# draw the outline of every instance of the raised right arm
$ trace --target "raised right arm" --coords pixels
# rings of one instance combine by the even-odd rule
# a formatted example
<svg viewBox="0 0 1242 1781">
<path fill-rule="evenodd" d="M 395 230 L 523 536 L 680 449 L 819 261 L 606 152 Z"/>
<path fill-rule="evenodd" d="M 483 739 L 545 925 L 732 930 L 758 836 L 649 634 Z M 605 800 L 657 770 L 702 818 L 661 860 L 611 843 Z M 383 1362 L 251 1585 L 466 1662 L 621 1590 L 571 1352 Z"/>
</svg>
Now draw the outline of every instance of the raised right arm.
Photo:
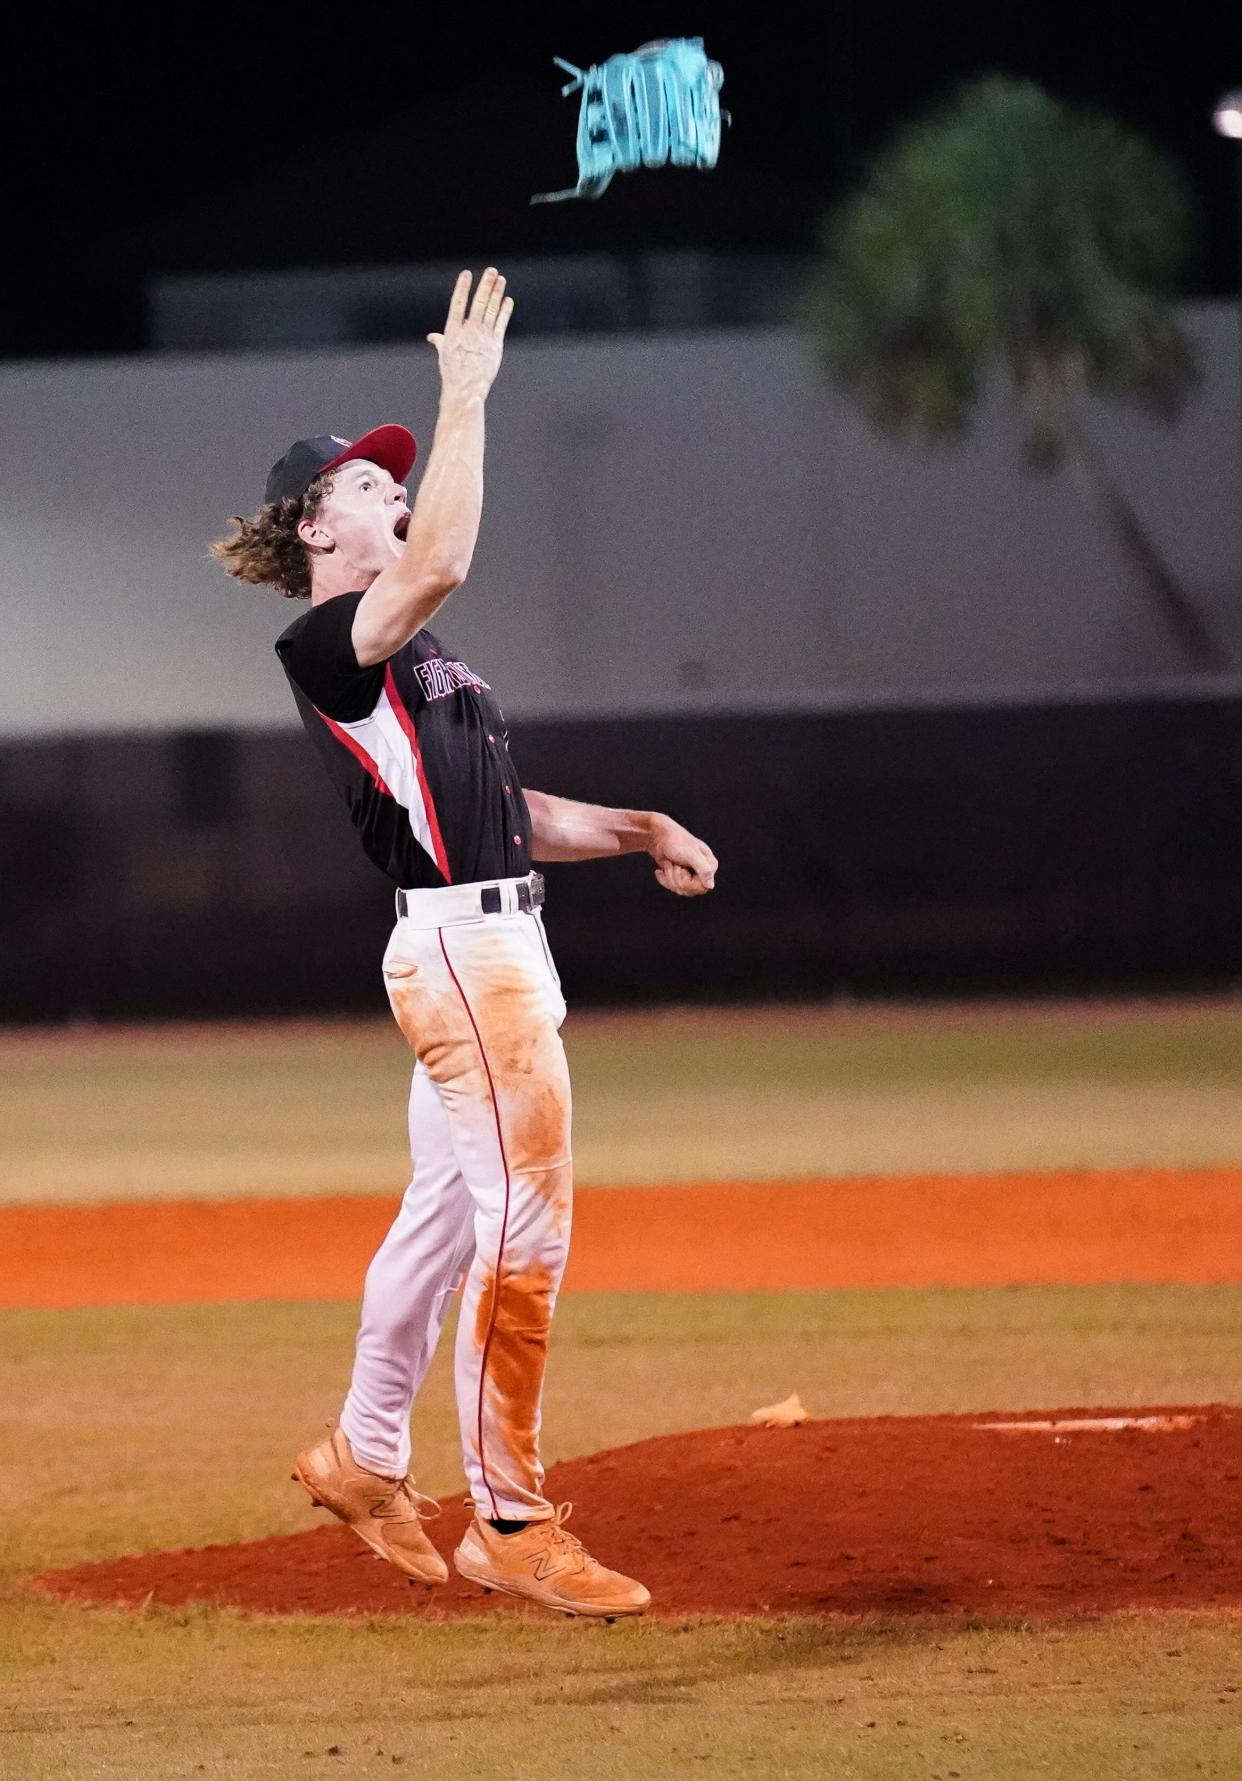
<svg viewBox="0 0 1242 1781">
<path fill-rule="evenodd" d="M 483 497 L 484 413 L 486 397 L 498 371 L 513 300 L 504 295 L 505 280 L 490 266 L 482 275 L 467 314 L 472 275 L 464 270 L 457 280 L 443 334 L 427 336 L 438 352 L 441 377 L 441 398 L 434 439 L 412 513 L 402 558 L 380 573 L 359 602 L 352 626 L 352 642 L 360 667 L 385 661 L 422 628 L 467 575 L 477 539 Z"/>
</svg>

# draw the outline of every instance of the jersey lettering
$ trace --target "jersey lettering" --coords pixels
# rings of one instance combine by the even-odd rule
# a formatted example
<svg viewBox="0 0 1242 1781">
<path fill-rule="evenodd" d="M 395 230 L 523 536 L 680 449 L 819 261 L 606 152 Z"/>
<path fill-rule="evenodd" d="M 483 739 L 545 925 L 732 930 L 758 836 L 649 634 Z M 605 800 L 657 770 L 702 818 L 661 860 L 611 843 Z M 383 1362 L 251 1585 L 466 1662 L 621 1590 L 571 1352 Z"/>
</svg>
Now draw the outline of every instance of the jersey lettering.
<svg viewBox="0 0 1242 1781">
<path fill-rule="evenodd" d="M 431 658 L 416 664 L 414 671 L 425 696 L 429 701 L 443 698 L 464 687 L 476 690 L 490 691 L 490 685 L 460 661 Z"/>
</svg>

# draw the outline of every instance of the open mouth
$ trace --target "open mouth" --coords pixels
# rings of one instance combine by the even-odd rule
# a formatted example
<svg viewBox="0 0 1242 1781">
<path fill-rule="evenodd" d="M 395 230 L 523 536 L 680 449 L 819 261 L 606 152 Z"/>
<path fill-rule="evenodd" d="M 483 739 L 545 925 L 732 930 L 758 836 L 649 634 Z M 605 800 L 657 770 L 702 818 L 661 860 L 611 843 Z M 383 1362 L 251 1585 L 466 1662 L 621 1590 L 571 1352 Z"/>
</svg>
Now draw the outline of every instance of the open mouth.
<svg viewBox="0 0 1242 1781">
<path fill-rule="evenodd" d="M 394 535 L 399 541 L 406 542 L 411 516 L 408 512 L 398 517 L 393 528 Z"/>
</svg>

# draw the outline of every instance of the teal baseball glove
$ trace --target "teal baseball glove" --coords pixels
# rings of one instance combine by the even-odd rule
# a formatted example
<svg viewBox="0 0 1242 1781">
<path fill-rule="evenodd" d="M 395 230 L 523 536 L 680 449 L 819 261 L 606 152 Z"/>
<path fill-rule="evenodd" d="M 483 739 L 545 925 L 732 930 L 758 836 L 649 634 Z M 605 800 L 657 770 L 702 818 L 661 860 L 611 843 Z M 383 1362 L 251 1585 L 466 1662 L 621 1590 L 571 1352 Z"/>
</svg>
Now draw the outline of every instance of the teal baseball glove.
<svg viewBox="0 0 1242 1781">
<path fill-rule="evenodd" d="M 534 196 L 531 203 L 554 202 L 575 197 L 599 198 L 616 172 L 669 165 L 710 169 L 717 163 L 722 123 L 732 121 L 718 101 L 724 74 L 719 64 L 707 58 L 701 37 L 650 42 L 633 53 L 614 55 L 602 64 L 583 70 L 556 56 L 553 62 L 574 77 L 562 90 L 562 97 L 582 89 L 577 141 L 579 180 L 577 188 Z"/>
</svg>

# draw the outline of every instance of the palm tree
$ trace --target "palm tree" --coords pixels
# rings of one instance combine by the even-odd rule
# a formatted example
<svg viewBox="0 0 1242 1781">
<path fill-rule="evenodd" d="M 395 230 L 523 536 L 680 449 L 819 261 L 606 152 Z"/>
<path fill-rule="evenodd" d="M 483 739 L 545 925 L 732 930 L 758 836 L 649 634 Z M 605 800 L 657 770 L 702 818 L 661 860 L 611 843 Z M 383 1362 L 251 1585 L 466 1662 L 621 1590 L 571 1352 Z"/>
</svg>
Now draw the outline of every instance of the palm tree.
<svg viewBox="0 0 1242 1781">
<path fill-rule="evenodd" d="M 953 440 L 966 433 L 993 369 L 1002 366 L 1019 404 L 1023 458 L 1033 471 L 1068 470 L 1145 586 L 1188 659 L 1200 668 L 1223 665 L 1219 642 L 1085 432 L 1081 410 L 1084 394 L 1123 402 L 1170 423 L 1179 416 L 1198 376 L 1193 346 L 1177 322 L 1168 295 L 1186 240 L 1189 207 L 1177 175 L 1151 147 L 1107 118 L 1070 109 L 1027 82 L 992 76 L 966 87 L 946 111 L 910 128 L 877 162 L 865 185 L 829 225 L 826 256 L 811 293 L 809 319 L 824 370 L 886 436 L 919 441 Z"/>
</svg>

